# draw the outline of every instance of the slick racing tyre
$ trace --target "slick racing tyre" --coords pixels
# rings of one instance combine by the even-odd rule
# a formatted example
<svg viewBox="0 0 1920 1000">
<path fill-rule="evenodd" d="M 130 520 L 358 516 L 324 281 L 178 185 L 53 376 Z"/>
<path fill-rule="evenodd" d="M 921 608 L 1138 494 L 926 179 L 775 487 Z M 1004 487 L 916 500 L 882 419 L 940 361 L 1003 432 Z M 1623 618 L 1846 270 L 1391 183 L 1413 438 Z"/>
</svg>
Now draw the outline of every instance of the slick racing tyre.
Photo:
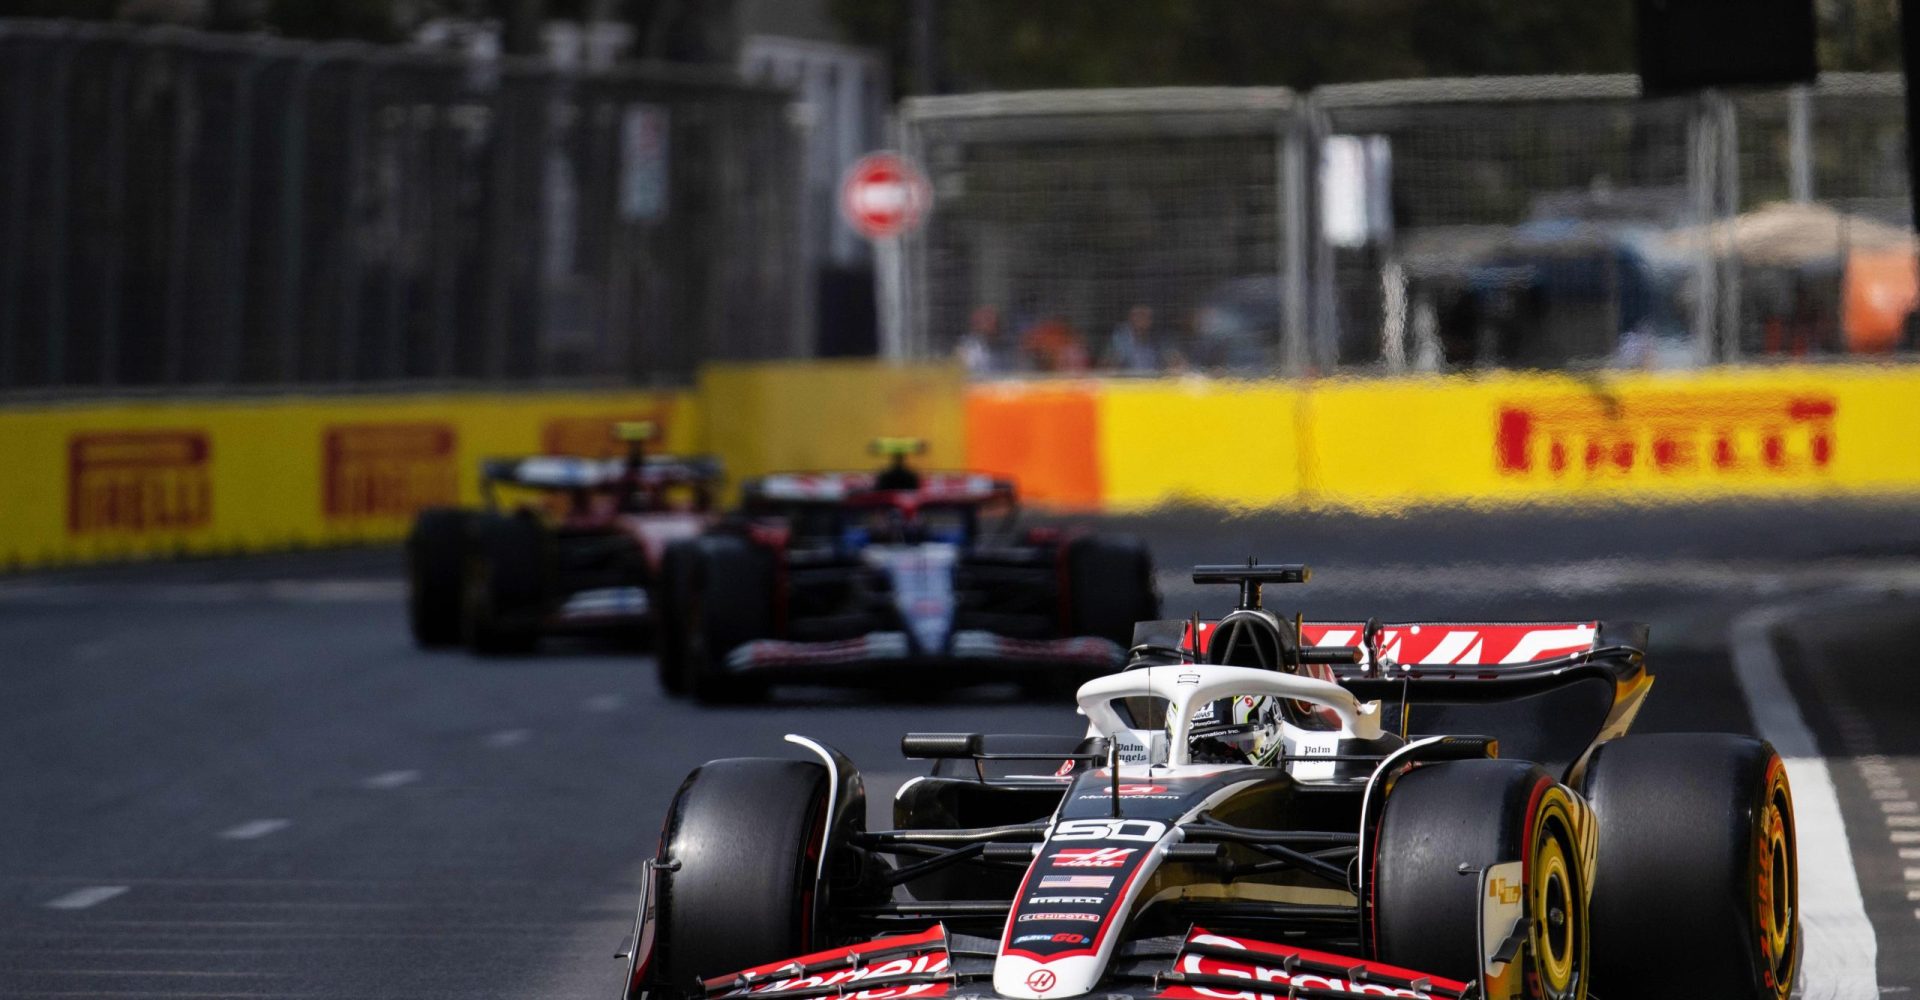
<svg viewBox="0 0 1920 1000">
<path fill-rule="evenodd" d="M 477 520 L 474 549 L 469 559 L 465 593 L 466 638 L 471 650 L 486 656 L 531 653 L 537 643 L 539 626 L 546 612 L 550 558 L 547 532 L 531 518 L 493 516 Z"/>
<path fill-rule="evenodd" d="M 410 628 L 417 644 L 425 649 L 459 645 L 463 635 L 463 585 L 470 545 L 472 514 L 456 509 L 430 509 L 419 514 L 407 538 L 406 551 L 408 566 Z"/>
<path fill-rule="evenodd" d="M 1582 791 L 1597 814 L 1598 872 L 1593 898 L 1595 990 L 1602 994 L 1653 999 L 1711 996 L 1731 1000 L 1785 1000 L 1793 986 L 1800 950 L 1796 839 L 1791 795 L 1782 759 L 1763 741 L 1729 734 L 1647 734 L 1606 741 L 1593 752 L 1582 780 Z"/>
<path fill-rule="evenodd" d="M 655 608 L 653 635 L 654 652 L 660 684 L 668 694 L 679 695 L 687 692 L 686 647 L 687 639 L 683 607 L 687 601 L 694 563 L 698 556 L 698 538 L 673 542 L 662 556 L 660 571 L 654 588 Z"/>
<path fill-rule="evenodd" d="M 815 762 L 756 758 L 735 758 L 709 762 L 688 775 L 670 807 L 663 837 L 666 867 L 658 899 L 660 982 L 669 994 L 701 995 L 695 980 L 717 976 L 816 950 L 817 907 L 824 903 L 815 886 L 827 823 L 828 776 L 825 767 Z"/>
<path fill-rule="evenodd" d="M 1130 644 L 1135 623 L 1159 617 L 1159 601 L 1155 586 L 1151 558 L 1144 544 L 1131 536 L 1085 536 L 1069 542 L 1067 558 L 1071 634 L 1096 636 L 1112 640 L 1124 649 Z"/>
<path fill-rule="evenodd" d="M 1517 884 L 1488 876 L 1488 891 L 1519 902 L 1518 947 L 1490 995 L 1542 1000 L 1577 1000 L 1587 995 L 1589 976 L 1588 866 L 1579 847 L 1580 803 L 1540 767 L 1525 762 L 1489 759 L 1445 762 L 1416 768 L 1399 777 L 1386 797 L 1371 854 L 1369 928 L 1377 957 L 1384 962 L 1471 982 L 1479 977 L 1482 871 L 1506 862 L 1522 862 Z"/>
<path fill-rule="evenodd" d="M 763 683 L 727 670 L 727 656 L 745 643 L 771 635 L 772 585 L 768 555 L 743 538 L 715 534 L 695 540 L 695 558 L 675 610 L 684 633 L 682 653 L 687 688 L 699 701 L 711 703 L 746 702 L 759 699 L 764 693 Z"/>
</svg>

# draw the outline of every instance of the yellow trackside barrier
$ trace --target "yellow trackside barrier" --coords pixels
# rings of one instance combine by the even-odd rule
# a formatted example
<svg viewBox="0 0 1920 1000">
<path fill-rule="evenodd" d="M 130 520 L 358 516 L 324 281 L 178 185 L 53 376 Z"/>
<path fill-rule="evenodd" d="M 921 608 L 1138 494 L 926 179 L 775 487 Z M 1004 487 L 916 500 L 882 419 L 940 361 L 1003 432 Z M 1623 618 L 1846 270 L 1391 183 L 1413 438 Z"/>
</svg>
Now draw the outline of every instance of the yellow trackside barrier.
<svg viewBox="0 0 1920 1000">
<path fill-rule="evenodd" d="M 477 501 L 477 466 L 483 457 L 545 451 L 614 455 L 619 447 L 611 428 L 622 420 L 650 420 L 664 429 L 667 449 L 692 449 L 701 441 L 697 410 L 689 394 L 665 392 L 552 393 L 505 396 L 472 394 L 110 403 L 0 409 L 0 448 L 6 471 L 0 478 L 0 568 L 179 554 L 241 551 L 398 538 L 419 507 Z"/>
<path fill-rule="evenodd" d="M 1174 502 L 1244 509 L 1296 505 L 1390 510 L 1417 504 L 1614 503 L 1837 495 L 1920 494 L 1920 366 L 1855 365 L 1718 368 L 1695 372 L 1558 375 L 1520 373 L 1260 382 L 1174 378 L 1143 380 L 1061 380 L 983 385 L 969 390 L 969 452 L 1017 479 L 1046 485 L 1039 498 L 1079 508 L 1131 511 Z M 1021 428 L 1050 418 L 1092 428 L 1082 446 L 1042 430 L 1017 437 Z"/>
<path fill-rule="evenodd" d="M 1116 511 L 1133 511 L 1170 503 L 1195 504 L 1231 508 L 1269 505 L 1274 498 L 1297 496 L 1302 488 L 1301 422 L 1308 394 L 1290 383 L 1172 379 L 1108 382 L 1099 390 L 1096 452 L 1104 489 L 1102 507 Z"/>
<path fill-rule="evenodd" d="M 1590 379 L 1529 375 L 1321 382 L 1311 389 L 1307 495 L 1314 503 L 1352 507 L 1395 507 L 1413 503 L 1488 502 L 1668 502 L 1678 500 L 1920 492 L 1920 368 L 1803 367 L 1715 369 L 1697 373 L 1641 373 Z"/>
<path fill-rule="evenodd" d="M 1576 376 L 1533 374 L 1271 382 L 1200 379 L 1058 380 L 967 386 L 957 368 L 831 361 L 710 366 L 693 391 L 552 392 L 104 403 L 0 408 L 0 568 L 397 539 L 421 506 L 474 502 L 480 458 L 538 452 L 615 455 L 615 424 L 647 420 L 664 429 L 662 450 L 718 454 L 733 480 L 784 469 L 871 467 L 870 440 L 903 434 L 929 441 L 928 466 L 975 467 L 1016 478 L 1033 501 L 1066 509 L 1132 511 L 1175 502 L 1241 509 L 1296 505 L 1382 510 L 1422 504 L 1666 502 L 1744 497 L 1920 495 L 1920 366 L 1833 365 Z"/>
<path fill-rule="evenodd" d="M 877 465 L 868 445 L 879 437 L 914 437 L 927 441 L 926 467 L 958 468 L 966 463 L 963 433 L 964 375 L 952 365 L 892 366 L 865 360 L 712 365 L 701 372 L 698 391 L 706 448 L 724 458 L 731 482 L 770 472 L 813 469 L 866 469 Z"/>
</svg>

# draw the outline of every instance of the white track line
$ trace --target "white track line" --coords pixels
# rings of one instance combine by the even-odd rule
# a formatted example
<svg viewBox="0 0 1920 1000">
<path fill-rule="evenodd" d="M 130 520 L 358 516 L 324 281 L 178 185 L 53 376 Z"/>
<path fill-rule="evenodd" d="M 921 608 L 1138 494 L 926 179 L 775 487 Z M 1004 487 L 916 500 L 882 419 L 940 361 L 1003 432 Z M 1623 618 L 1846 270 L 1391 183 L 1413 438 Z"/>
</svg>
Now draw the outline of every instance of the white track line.
<svg viewBox="0 0 1920 1000">
<path fill-rule="evenodd" d="M 237 840 L 252 840 L 267 836 L 291 826 L 291 820 L 274 818 L 275 819 L 256 819 L 222 831 L 219 835 L 222 839 Z"/>
<path fill-rule="evenodd" d="M 508 729 L 491 734 L 483 740 L 488 747 L 499 749 L 511 748 L 525 743 L 531 734 L 529 730 L 523 729 Z"/>
<path fill-rule="evenodd" d="M 1772 641 L 1772 628 L 1798 613 L 1791 607 L 1770 607 L 1743 614 L 1731 627 L 1730 648 L 1733 671 L 1759 735 L 1770 742 L 1784 759 L 1792 789 L 1798 842 L 1801 924 L 1805 944 L 1800 973 L 1803 1000 L 1878 1000 L 1877 937 L 1866 913 L 1842 813 L 1828 766 L 1788 687 Z"/>
<path fill-rule="evenodd" d="M 620 710 L 625 704 L 625 696 L 615 693 L 609 693 L 591 696 L 583 701 L 582 708 L 587 711 L 594 712 L 611 712 Z"/>
<path fill-rule="evenodd" d="M 88 908 L 127 892 L 130 887 L 123 885 L 104 885 L 79 888 L 55 898 L 44 904 L 47 908 L 62 910 L 78 910 Z"/>
<path fill-rule="evenodd" d="M 362 781 L 362 787 L 374 790 L 392 790 L 420 780 L 421 774 L 418 770 L 396 770 L 374 775 Z"/>
</svg>

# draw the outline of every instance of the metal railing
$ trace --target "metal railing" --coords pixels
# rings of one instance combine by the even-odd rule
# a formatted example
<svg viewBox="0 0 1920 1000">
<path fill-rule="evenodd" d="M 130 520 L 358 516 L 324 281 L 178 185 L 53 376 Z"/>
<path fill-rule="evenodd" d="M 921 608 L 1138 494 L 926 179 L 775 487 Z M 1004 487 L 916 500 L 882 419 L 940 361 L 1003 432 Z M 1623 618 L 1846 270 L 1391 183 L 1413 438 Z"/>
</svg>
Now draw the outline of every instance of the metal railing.
<svg viewBox="0 0 1920 1000">
<path fill-rule="evenodd" d="M 1836 74 L 1808 88 L 1643 100 L 1631 75 L 1397 81 L 1324 87 L 1308 95 L 1268 89 L 1077 91 L 909 99 L 897 120 L 900 145 L 927 167 L 936 197 L 929 223 L 890 254 L 898 328 L 883 340 L 910 357 L 959 352 L 987 371 L 1212 369 L 1244 374 L 1346 370 L 1443 370 L 1478 367 L 1690 366 L 1760 356 L 1817 356 L 1913 349 L 1915 284 L 1900 82 L 1895 75 Z"/>
<path fill-rule="evenodd" d="M 0 21 L 0 394 L 523 382 L 664 383 L 682 381 L 706 358 L 786 357 L 805 352 L 808 332 L 798 320 L 796 137 L 785 92 L 743 85 L 727 75 L 651 66 L 581 77 L 518 61 L 479 63 L 420 50 L 52 22 Z"/>
</svg>

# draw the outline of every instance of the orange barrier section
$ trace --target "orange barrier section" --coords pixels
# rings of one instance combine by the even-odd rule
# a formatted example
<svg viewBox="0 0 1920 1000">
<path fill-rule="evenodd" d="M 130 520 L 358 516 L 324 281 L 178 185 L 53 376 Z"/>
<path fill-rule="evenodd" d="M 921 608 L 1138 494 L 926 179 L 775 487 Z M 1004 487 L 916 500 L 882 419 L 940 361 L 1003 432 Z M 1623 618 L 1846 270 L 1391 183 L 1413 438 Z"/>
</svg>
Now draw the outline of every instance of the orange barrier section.
<svg viewBox="0 0 1920 1000">
<path fill-rule="evenodd" d="M 1037 385 L 987 385 L 974 387 L 967 394 L 965 410 L 966 465 L 970 468 L 1016 479 L 1023 499 L 1062 509 L 1094 509 L 1101 504 L 1104 493 L 1097 444 L 1099 427 L 1093 383 L 1045 383 Z"/>
</svg>

